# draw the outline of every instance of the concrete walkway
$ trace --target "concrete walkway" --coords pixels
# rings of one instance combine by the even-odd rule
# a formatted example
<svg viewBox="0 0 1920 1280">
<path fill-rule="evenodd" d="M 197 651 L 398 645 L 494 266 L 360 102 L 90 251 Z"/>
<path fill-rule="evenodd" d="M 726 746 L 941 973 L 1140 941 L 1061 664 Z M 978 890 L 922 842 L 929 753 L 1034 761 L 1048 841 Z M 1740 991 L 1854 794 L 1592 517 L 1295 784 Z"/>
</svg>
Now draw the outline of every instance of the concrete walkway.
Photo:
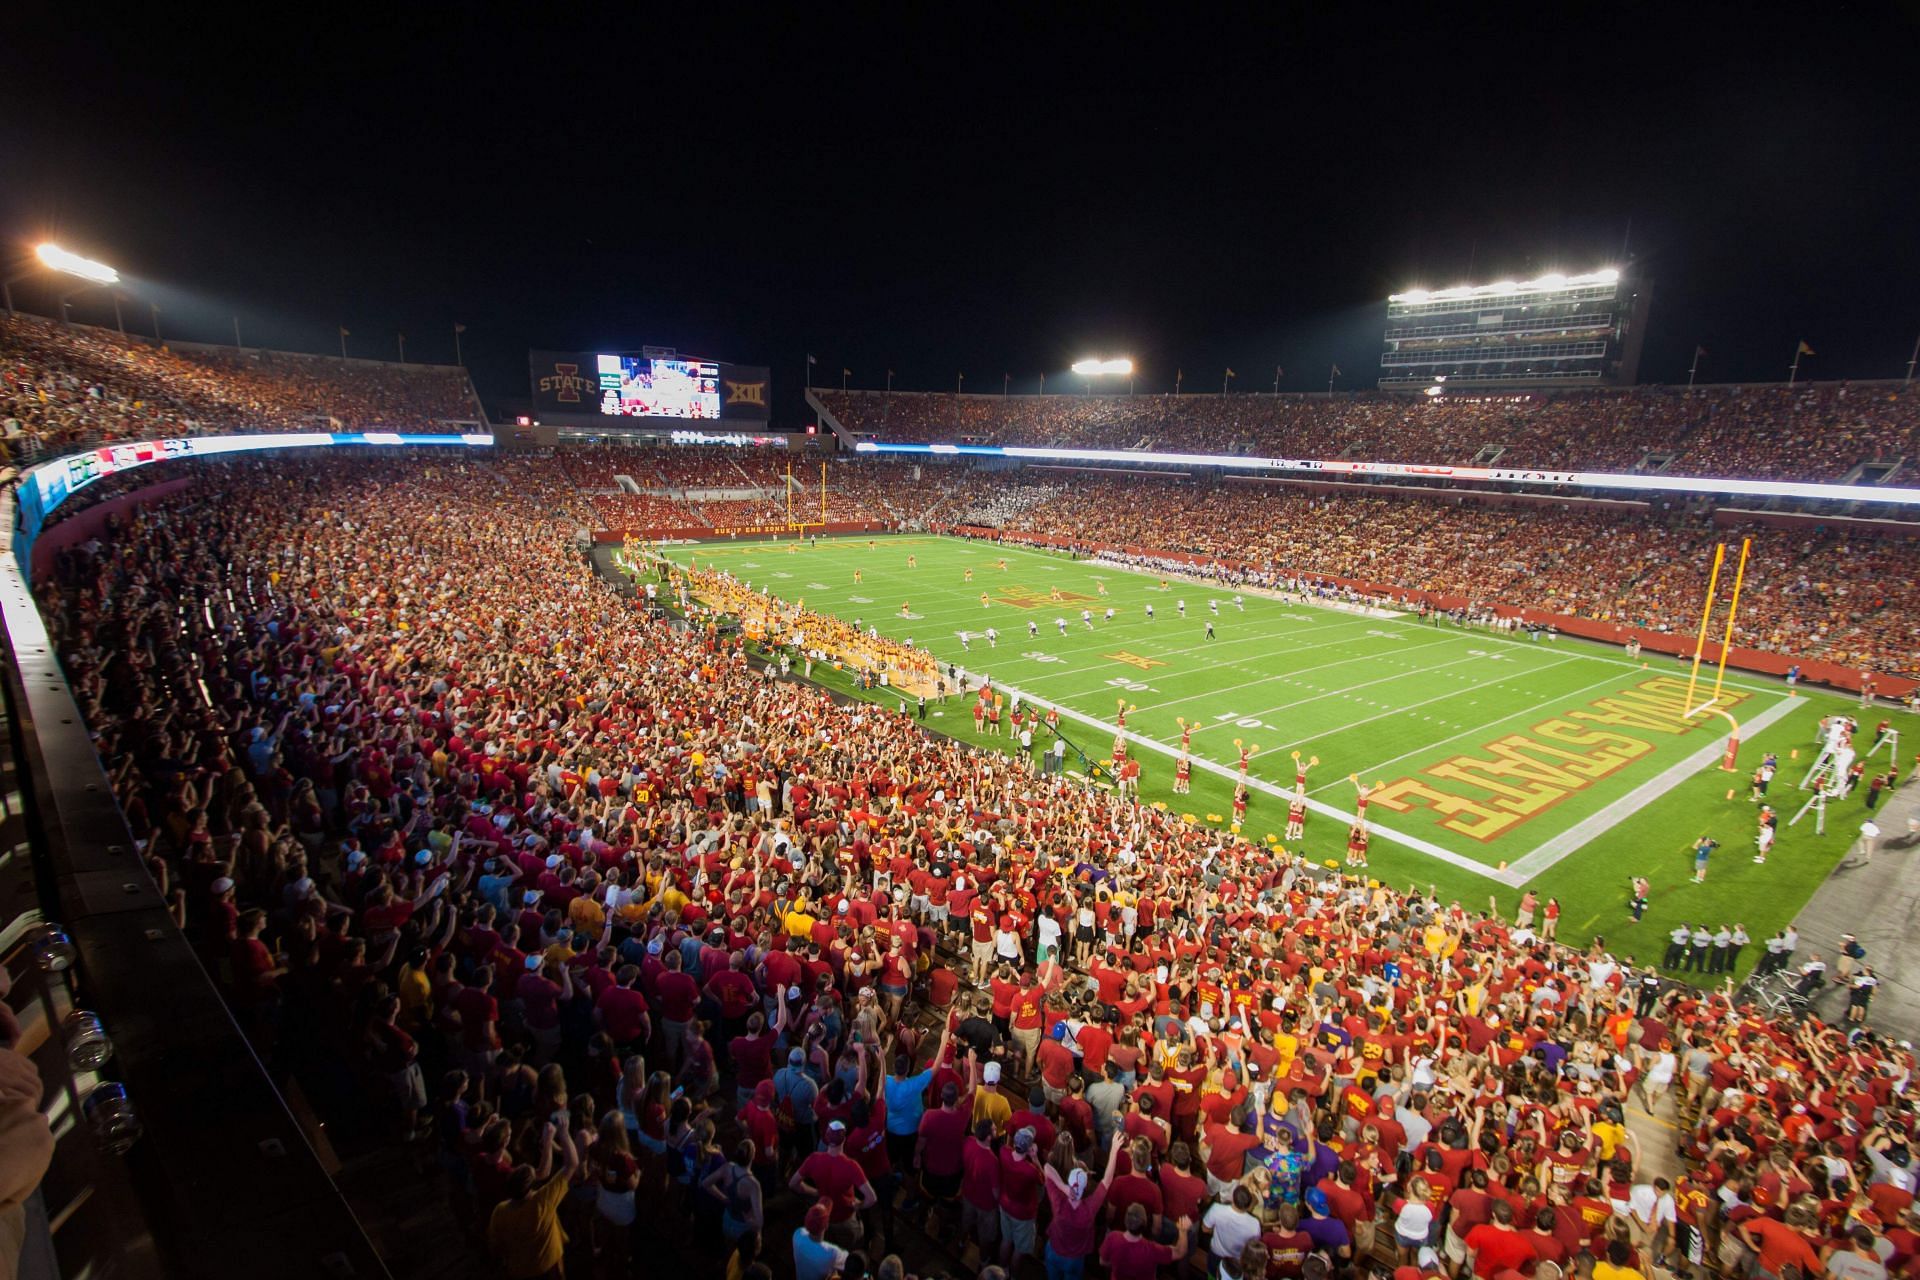
<svg viewBox="0 0 1920 1280">
<path fill-rule="evenodd" d="M 1865 960 L 1881 980 L 1870 1007 L 1868 1025 L 1880 1033 L 1906 1039 L 1920 1038 L 1920 952 L 1910 944 L 1920 926 L 1920 839 L 1909 823 L 1920 819 L 1920 785 L 1903 784 L 1882 802 L 1873 816 L 1882 833 L 1870 862 L 1858 839 L 1797 917 L 1800 939 L 1794 965 L 1807 961 L 1815 951 L 1828 963 L 1831 978 L 1843 935 L 1854 933 L 1866 950 Z M 1828 824 L 1854 832 L 1867 815 L 1858 789 L 1853 796 L 1829 805 Z M 1815 1012 L 1831 1025 L 1843 1025 L 1848 997 L 1839 985 L 1830 982 L 1816 1002 Z"/>
</svg>

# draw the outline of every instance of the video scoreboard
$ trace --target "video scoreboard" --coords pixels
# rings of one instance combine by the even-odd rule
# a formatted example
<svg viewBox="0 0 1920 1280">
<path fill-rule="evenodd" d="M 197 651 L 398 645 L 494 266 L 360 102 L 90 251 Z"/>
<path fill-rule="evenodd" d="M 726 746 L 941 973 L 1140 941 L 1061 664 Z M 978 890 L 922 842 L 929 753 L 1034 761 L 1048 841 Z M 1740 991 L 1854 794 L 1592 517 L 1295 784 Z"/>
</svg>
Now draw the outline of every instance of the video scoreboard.
<svg viewBox="0 0 1920 1280">
<path fill-rule="evenodd" d="M 589 415 L 613 418 L 658 418 L 687 420 L 767 422 L 769 414 L 769 372 L 766 367 L 744 366 L 676 355 L 621 353 L 534 351 L 530 357 L 530 376 L 536 412 L 547 417 Z"/>
</svg>

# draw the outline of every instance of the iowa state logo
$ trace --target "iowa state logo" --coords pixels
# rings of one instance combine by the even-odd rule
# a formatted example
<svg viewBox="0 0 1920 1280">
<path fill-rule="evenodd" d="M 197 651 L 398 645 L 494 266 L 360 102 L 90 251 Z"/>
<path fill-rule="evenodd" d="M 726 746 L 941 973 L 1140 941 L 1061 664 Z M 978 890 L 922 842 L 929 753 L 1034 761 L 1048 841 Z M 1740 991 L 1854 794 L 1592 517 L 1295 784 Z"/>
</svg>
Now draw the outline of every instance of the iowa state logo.
<svg viewBox="0 0 1920 1280">
<path fill-rule="evenodd" d="M 552 394 L 557 401 L 579 403 L 582 399 L 582 391 L 598 392 L 597 379 L 590 379 L 580 374 L 580 365 L 575 362 L 555 362 L 553 375 L 541 377 L 538 381 L 539 392 Z"/>
<path fill-rule="evenodd" d="M 749 382 L 739 382 L 728 380 L 724 383 L 726 387 L 726 399 L 729 406 L 742 406 L 749 405 L 766 407 L 765 393 L 767 385 L 765 381 Z"/>
</svg>

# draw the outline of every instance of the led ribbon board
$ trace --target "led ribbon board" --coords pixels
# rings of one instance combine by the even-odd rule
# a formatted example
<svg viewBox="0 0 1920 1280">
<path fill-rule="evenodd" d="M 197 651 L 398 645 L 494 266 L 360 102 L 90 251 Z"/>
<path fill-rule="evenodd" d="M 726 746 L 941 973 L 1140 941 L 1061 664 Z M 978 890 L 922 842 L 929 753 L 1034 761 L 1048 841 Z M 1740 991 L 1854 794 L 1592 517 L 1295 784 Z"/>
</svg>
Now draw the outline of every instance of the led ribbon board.
<svg viewBox="0 0 1920 1280">
<path fill-rule="evenodd" d="M 35 466 L 22 474 L 16 494 L 20 515 L 16 550 L 31 545 L 49 515 L 72 494 L 108 476 L 158 462 L 186 458 L 209 458 L 228 454 L 325 446 L 426 446 L 491 447 L 494 439 L 490 433 L 416 433 L 371 431 L 354 432 L 259 433 L 167 439 L 109 444 L 71 454 Z"/>
<path fill-rule="evenodd" d="M 1058 462 L 1124 463 L 1216 468 L 1262 472 L 1294 472 L 1323 475 L 1445 479 L 1556 487 L 1567 486 L 1625 491 L 1695 494 L 1725 494 L 1920 505 L 1920 488 L 1706 477 L 1692 477 L 1338 460 L 1315 460 L 1117 450 L 880 442 L 864 441 L 855 445 L 856 452 L 877 454 L 993 457 Z"/>
</svg>

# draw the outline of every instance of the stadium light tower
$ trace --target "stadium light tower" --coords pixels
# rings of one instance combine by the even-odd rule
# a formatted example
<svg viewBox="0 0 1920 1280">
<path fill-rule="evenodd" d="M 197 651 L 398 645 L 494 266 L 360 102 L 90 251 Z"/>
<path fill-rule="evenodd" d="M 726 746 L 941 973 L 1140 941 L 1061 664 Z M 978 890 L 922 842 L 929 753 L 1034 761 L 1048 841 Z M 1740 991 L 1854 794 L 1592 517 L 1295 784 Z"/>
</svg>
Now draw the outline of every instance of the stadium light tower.
<svg viewBox="0 0 1920 1280">
<path fill-rule="evenodd" d="M 79 277 L 94 284 L 107 285 L 118 283 L 120 278 L 118 272 L 106 264 L 80 256 L 49 242 L 36 246 L 35 253 L 39 260 L 50 269 Z"/>
<path fill-rule="evenodd" d="M 78 278 L 86 283 L 62 296 L 63 312 L 65 300 L 86 287 L 117 285 L 120 280 L 119 273 L 108 265 L 68 251 L 50 242 L 43 242 L 35 247 L 34 254 L 39 267 Z M 31 268 L 0 280 L 0 298 L 10 316 L 14 313 L 9 285 L 33 273 Z"/>
<path fill-rule="evenodd" d="M 1103 376 L 1128 376 L 1130 380 L 1129 394 L 1132 389 L 1131 382 L 1134 366 L 1130 358 L 1104 358 L 1088 357 L 1075 362 L 1070 368 L 1085 379 L 1087 395 L 1091 395 L 1093 378 Z"/>
</svg>

